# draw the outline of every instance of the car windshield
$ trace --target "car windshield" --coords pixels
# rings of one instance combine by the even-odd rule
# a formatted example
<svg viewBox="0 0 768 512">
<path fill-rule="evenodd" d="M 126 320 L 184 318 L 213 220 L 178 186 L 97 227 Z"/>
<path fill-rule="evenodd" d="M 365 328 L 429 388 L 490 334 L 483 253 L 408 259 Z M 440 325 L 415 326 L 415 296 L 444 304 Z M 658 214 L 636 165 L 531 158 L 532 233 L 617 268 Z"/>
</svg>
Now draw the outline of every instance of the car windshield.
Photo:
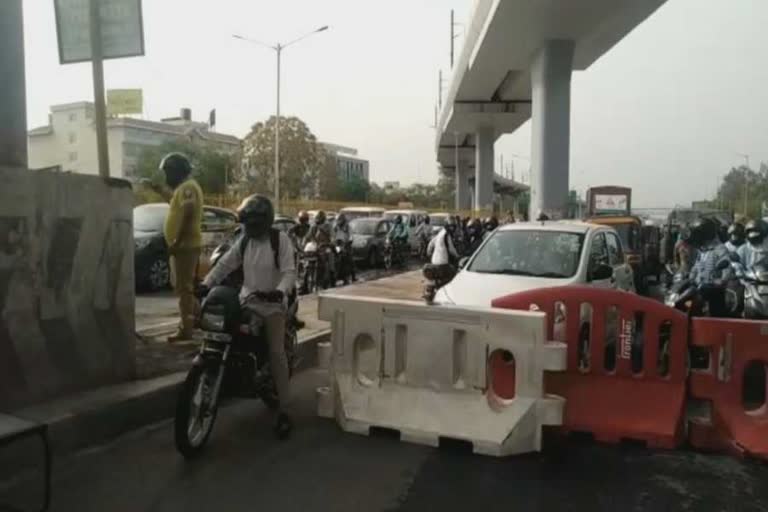
<svg viewBox="0 0 768 512">
<path fill-rule="evenodd" d="M 497 231 L 479 250 L 468 269 L 473 272 L 482 273 L 554 278 L 569 278 L 577 273 L 585 235 L 577 233 L 531 230 Z"/>
<path fill-rule="evenodd" d="M 359 219 L 355 219 L 350 224 L 350 229 L 352 234 L 359 235 L 374 235 L 378 222 L 377 220 Z"/>
<path fill-rule="evenodd" d="M 430 224 L 434 226 L 442 226 L 446 225 L 448 218 L 447 216 L 430 216 Z"/>
<path fill-rule="evenodd" d="M 134 208 L 133 213 L 134 230 L 147 232 L 162 231 L 169 208 L 167 204 L 155 204 L 153 205 L 144 205 Z"/>
<path fill-rule="evenodd" d="M 620 224 L 611 226 L 617 231 L 622 242 L 623 247 L 627 249 L 634 249 L 633 238 L 633 231 L 632 229 L 633 225 L 627 224 Z"/>
<path fill-rule="evenodd" d="M 396 217 L 400 216 L 405 220 L 406 220 L 407 214 L 400 213 L 396 212 L 385 212 L 383 216 L 383 218 L 387 219 L 388 220 L 393 221 L 397 218 Z"/>
</svg>

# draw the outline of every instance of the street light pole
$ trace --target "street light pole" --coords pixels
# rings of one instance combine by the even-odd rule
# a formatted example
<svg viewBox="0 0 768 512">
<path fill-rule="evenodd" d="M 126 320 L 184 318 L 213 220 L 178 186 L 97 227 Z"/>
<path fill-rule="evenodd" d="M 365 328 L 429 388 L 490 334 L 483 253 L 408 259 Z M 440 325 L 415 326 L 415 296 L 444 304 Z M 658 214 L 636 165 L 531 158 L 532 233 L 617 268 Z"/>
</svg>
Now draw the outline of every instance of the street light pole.
<svg viewBox="0 0 768 512">
<path fill-rule="evenodd" d="M 276 108 L 275 131 L 275 154 L 274 161 L 275 189 L 274 206 L 276 213 L 280 208 L 280 157 L 279 153 L 280 141 L 280 136 L 279 132 L 280 126 L 281 77 L 281 61 L 282 51 L 289 46 L 294 44 L 314 34 L 328 30 L 329 26 L 325 25 L 296 39 L 284 44 L 278 43 L 274 45 L 264 43 L 260 41 L 239 35 L 233 35 L 234 38 L 257 44 L 276 51 L 277 70 L 276 75 Z"/>
<path fill-rule="evenodd" d="M 750 158 L 749 154 L 737 153 L 745 159 L 746 166 L 745 170 L 743 174 L 744 178 L 744 184 L 743 199 L 744 203 L 743 210 L 745 219 L 748 215 L 748 173 L 750 169 Z"/>
</svg>

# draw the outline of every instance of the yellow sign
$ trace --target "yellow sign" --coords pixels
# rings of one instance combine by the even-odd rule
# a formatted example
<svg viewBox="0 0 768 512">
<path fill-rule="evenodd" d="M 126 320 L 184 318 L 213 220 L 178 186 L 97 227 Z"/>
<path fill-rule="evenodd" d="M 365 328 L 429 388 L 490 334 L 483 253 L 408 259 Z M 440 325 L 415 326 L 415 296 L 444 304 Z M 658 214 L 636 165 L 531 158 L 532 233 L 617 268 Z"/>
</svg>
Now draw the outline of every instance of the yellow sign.
<svg viewBox="0 0 768 512">
<path fill-rule="evenodd" d="M 114 116 L 122 114 L 141 114 L 143 111 L 143 94 L 141 89 L 113 89 L 107 91 L 107 110 L 109 116 Z"/>
</svg>

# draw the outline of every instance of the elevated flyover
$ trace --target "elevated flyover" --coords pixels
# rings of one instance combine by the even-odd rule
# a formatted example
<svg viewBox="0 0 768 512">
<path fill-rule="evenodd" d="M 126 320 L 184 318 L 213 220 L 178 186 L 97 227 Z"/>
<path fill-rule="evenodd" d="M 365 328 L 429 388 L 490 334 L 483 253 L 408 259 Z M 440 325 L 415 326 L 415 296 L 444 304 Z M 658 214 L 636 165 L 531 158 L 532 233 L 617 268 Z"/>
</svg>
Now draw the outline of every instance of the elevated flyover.
<svg viewBox="0 0 768 512">
<path fill-rule="evenodd" d="M 456 172 L 456 209 L 465 209 L 470 174 L 475 176 L 473 205 L 477 211 L 492 208 L 494 184 L 494 143 L 501 135 L 513 132 L 528 120 L 532 119 L 531 178 L 531 215 L 543 212 L 555 217 L 565 211 L 569 187 L 568 180 L 570 125 L 571 71 L 586 69 L 661 6 L 667 0 L 477 0 L 465 33 L 464 46 L 454 68 L 447 96 L 439 116 L 436 143 L 437 158 L 444 172 Z"/>
</svg>

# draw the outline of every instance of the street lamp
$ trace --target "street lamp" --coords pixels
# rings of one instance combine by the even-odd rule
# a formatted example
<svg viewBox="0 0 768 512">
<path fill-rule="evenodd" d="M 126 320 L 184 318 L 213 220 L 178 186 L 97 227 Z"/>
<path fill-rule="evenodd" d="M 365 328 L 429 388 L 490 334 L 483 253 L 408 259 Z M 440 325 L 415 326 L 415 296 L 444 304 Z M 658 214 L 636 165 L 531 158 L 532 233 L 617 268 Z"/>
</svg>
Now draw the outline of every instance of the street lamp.
<svg viewBox="0 0 768 512">
<path fill-rule="evenodd" d="M 279 152 L 280 138 L 279 134 L 280 122 L 280 80 L 281 58 L 282 51 L 286 48 L 314 34 L 328 30 L 329 26 L 325 25 L 285 44 L 277 43 L 273 45 L 269 44 L 250 38 L 239 35 L 233 35 L 234 38 L 242 40 L 268 48 L 276 51 L 277 70 L 276 75 L 277 84 L 276 91 L 276 110 L 275 133 L 275 160 L 274 164 L 275 184 L 275 193 L 274 206 L 276 213 L 280 208 L 280 172 L 279 168 L 280 162 Z"/>
</svg>

